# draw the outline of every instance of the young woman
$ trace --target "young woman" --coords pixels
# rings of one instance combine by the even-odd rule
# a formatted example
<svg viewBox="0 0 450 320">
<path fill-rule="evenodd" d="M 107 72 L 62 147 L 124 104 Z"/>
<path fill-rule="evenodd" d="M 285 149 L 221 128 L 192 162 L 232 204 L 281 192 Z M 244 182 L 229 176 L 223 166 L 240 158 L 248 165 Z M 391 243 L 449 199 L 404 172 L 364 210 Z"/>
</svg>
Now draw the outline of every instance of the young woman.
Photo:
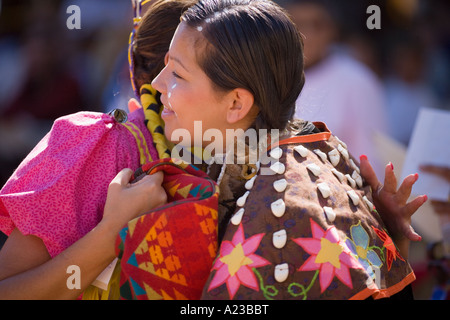
<svg viewBox="0 0 450 320">
<path fill-rule="evenodd" d="M 332 135 L 324 124 L 307 124 L 293 119 L 296 99 L 300 93 L 304 82 L 302 41 L 298 31 L 283 10 L 269 0 L 205 0 L 198 3 L 186 11 L 175 34 L 166 58 L 166 66 L 153 82 L 153 87 L 161 93 L 166 137 L 172 139 L 181 128 L 195 137 L 195 122 L 201 122 L 202 134 L 215 129 L 219 136 L 226 137 L 227 130 L 276 129 L 281 132 L 280 147 L 268 149 L 274 161 L 270 167 L 275 175 L 264 175 L 257 171 L 256 178 L 247 181 L 240 170 L 233 170 L 239 174 L 224 179 L 235 163 L 223 165 L 219 179 L 220 190 L 228 190 L 229 197 L 231 210 L 219 212 L 219 219 L 226 231 L 210 277 L 205 287 L 203 299 L 327 299 L 374 298 L 388 297 L 402 290 L 414 280 L 414 275 L 407 262 L 394 245 L 372 204 L 370 188 L 365 188 L 359 177 L 360 169 L 350 157 L 344 143 Z M 378 181 L 373 181 L 376 192 L 391 193 L 388 201 L 404 201 L 403 188 L 397 193 L 391 166 L 387 166 L 386 173 L 388 182 L 385 188 L 378 190 Z M 396 221 L 407 227 L 410 216 L 406 214 Z M 420 197 L 414 205 L 422 204 L 426 197 Z M 407 185 L 416 180 L 417 176 L 410 176 Z M 409 230 L 410 237 L 417 239 L 418 235 Z M 390 228 L 396 235 L 398 229 Z M 203 148 L 210 142 L 203 141 Z"/>
<path fill-rule="evenodd" d="M 10 235 L 0 254 L 0 298 L 77 298 L 114 257 L 114 238 L 125 222 L 167 201 L 158 175 L 151 176 L 131 187 L 128 183 L 132 171 L 120 169 L 127 167 L 135 169 L 140 163 L 140 154 L 133 135 L 110 117 L 83 114 L 58 120 L 52 131 L 25 161 L 1 191 L 1 229 Z M 265 128 L 286 129 L 293 113 L 293 103 L 301 88 L 303 70 L 300 38 L 280 9 L 268 1 L 212 1 L 200 4 L 180 26 L 167 56 L 167 66 L 154 83 L 166 108 L 163 116 L 166 123 L 166 134 L 169 139 L 176 128 L 193 129 L 192 121 L 201 120 L 204 128 L 223 130 L 232 129 Z M 387 220 L 406 226 L 411 215 L 424 200 L 420 198 L 407 205 L 404 198 L 415 181 L 408 177 L 397 192 L 392 169 L 387 168 L 387 182 L 382 189 L 367 161 L 363 159 L 361 167 L 371 185 L 379 191 L 375 194 L 389 210 Z M 243 187 L 241 178 L 230 175 L 232 165 L 226 165 L 223 171 L 221 187 L 231 186 L 220 201 L 235 206 Z M 141 129 L 151 156 L 157 158 L 148 129 L 141 128 L 144 118 L 142 110 L 129 116 L 129 120 Z M 68 268 L 71 264 L 79 266 L 83 275 L 80 290 L 70 290 L 67 286 Z M 203 19 L 195 20 L 191 15 L 203 11 L 203 6 L 216 6 Z M 227 238 L 236 231 L 231 226 L 225 235 L 221 250 L 230 242 Z M 241 22 L 249 24 L 253 18 L 257 24 L 248 29 L 237 27 Z M 107 183 L 119 172 L 110 186 L 105 206 Z M 229 34 L 226 25 L 236 27 L 237 34 Z M 229 214 L 223 210 L 221 221 L 229 222 Z M 402 229 L 392 229 L 394 235 L 405 236 Z M 56 133 L 59 127 L 66 133 L 62 139 Z M 112 152 L 112 161 L 104 163 L 105 156 Z M 261 213 L 260 221 L 264 220 L 268 205 Z M 274 34 L 267 26 L 272 26 L 281 33 Z M 235 297 L 236 282 L 230 286 Z M 84 151 L 80 154 L 74 146 L 81 146 Z M 101 175 L 103 183 L 92 181 Z M 177 16 L 172 22 L 175 28 L 179 21 Z M 320 133 L 312 127 L 305 132 Z M 86 203 L 80 193 L 93 201 Z M 207 289 L 218 285 L 217 279 Z M 286 165 L 286 173 L 294 171 Z M 259 176 L 254 182 L 265 181 Z M 224 52 L 216 52 L 217 48 L 224 48 Z M 288 55 L 285 48 L 294 49 Z M 175 6 L 171 2 L 165 10 Z M 178 15 L 184 10 L 176 8 Z M 91 131 L 97 124 L 100 128 Z M 73 145 L 66 141 L 77 141 Z"/>
</svg>

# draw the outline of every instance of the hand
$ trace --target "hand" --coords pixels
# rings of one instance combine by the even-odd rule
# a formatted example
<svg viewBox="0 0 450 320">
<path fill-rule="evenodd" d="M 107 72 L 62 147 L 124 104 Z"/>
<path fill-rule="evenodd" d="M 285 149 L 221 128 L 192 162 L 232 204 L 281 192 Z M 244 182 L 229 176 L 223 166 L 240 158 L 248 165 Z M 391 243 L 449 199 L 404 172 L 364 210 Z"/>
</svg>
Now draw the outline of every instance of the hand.
<svg viewBox="0 0 450 320">
<path fill-rule="evenodd" d="M 385 173 L 384 186 L 380 183 L 375 173 L 366 156 L 360 156 L 360 166 L 361 174 L 366 181 L 371 186 L 373 193 L 373 199 L 376 207 L 394 241 L 398 242 L 407 239 L 413 241 L 420 241 L 422 238 L 413 229 L 411 225 L 411 216 L 428 200 L 426 195 L 417 197 L 408 203 L 407 202 L 411 194 L 412 187 L 418 178 L 418 174 L 412 174 L 406 177 L 397 190 L 397 181 L 392 163 L 388 164 L 385 169 Z"/>
<path fill-rule="evenodd" d="M 117 232 L 127 223 L 131 220 L 159 206 L 166 204 L 167 200 L 167 196 L 165 191 L 162 186 L 163 178 L 163 172 L 158 172 L 151 175 L 147 175 L 142 179 L 135 183 L 131 184 L 129 182 L 133 172 L 131 169 L 124 169 L 113 179 L 109 186 L 102 222 L 107 222 L 111 224 L 113 229 L 115 228 Z"/>
<path fill-rule="evenodd" d="M 128 105 L 128 109 L 130 113 L 134 111 L 142 108 L 141 104 L 135 99 L 133 98 L 129 100 Z"/>
</svg>

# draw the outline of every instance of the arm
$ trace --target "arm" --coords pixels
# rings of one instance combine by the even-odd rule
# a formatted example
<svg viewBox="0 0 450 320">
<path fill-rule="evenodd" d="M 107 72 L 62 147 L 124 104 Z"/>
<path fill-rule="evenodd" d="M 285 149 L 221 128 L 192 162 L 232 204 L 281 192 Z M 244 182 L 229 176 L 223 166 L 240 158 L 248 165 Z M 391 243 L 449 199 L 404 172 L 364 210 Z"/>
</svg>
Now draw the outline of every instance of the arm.
<svg viewBox="0 0 450 320">
<path fill-rule="evenodd" d="M 416 233 L 411 226 L 411 216 L 428 200 L 426 195 L 419 196 L 408 203 L 407 202 L 411 194 L 412 187 L 418 178 L 417 174 L 407 176 L 397 190 L 397 181 L 392 164 L 388 164 L 385 169 L 385 173 L 384 186 L 380 183 L 366 156 L 361 156 L 360 163 L 361 173 L 373 190 L 373 195 L 374 203 L 388 230 L 403 257 L 408 258 L 410 241 L 421 241 L 421 236 Z"/>
<path fill-rule="evenodd" d="M 127 169 L 120 172 L 110 184 L 103 218 L 98 226 L 55 258 L 51 259 L 41 239 L 34 236 L 24 236 L 16 229 L 10 236 L 0 254 L 0 299 L 76 299 L 95 279 L 108 265 L 115 257 L 115 240 L 118 233 L 127 222 L 140 215 L 166 202 L 166 195 L 162 185 L 163 174 L 159 173 L 146 177 L 133 185 L 128 184 L 132 171 Z M 73 264 L 81 268 L 81 288 L 72 290 L 67 287 L 67 280 L 70 275 L 66 269 Z"/>
</svg>

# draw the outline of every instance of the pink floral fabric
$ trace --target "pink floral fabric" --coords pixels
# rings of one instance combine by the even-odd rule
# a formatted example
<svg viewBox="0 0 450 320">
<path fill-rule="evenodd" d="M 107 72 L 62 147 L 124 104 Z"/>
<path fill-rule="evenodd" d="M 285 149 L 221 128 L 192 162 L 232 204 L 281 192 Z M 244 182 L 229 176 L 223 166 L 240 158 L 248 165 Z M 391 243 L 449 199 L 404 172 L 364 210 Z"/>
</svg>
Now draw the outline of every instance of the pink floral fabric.
<svg viewBox="0 0 450 320">
<path fill-rule="evenodd" d="M 106 114 L 87 112 L 82 112 L 57 119 L 52 129 L 36 146 L 16 170 L 0 192 L 0 230 L 9 235 L 16 227 L 25 235 L 34 235 L 42 239 L 52 257 L 57 255 L 82 237 L 97 225 L 102 217 L 109 183 L 119 171 L 125 168 L 137 169 L 140 165 L 139 160 L 139 151 L 134 137 L 125 127 Z M 129 121 L 137 125 L 143 133 L 153 159 L 157 159 L 157 154 L 153 147 L 151 133 L 145 128 L 143 111 L 139 110 L 129 115 Z"/>
</svg>

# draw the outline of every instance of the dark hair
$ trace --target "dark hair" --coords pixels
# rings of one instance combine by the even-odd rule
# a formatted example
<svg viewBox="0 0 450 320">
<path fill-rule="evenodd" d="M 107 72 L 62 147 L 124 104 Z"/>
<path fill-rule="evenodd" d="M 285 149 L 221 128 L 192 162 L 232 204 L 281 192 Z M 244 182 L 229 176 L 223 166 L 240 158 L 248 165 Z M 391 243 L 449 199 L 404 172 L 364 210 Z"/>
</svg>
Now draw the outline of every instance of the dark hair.
<svg viewBox="0 0 450 320">
<path fill-rule="evenodd" d="M 152 4 L 143 17 L 136 34 L 133 48 L 134 72 L 135 87 L 139 89 L 144 84 L 150 84 L 153 80 L 161 71 L 164 67 L 164 58 L 169 49 L 170 44 L 176 29 L 179 25 L 181 16 L 185 10 L 196 2 L 195 0 L 158 0 Z"/>
<path fill-rule="evenodd" d="M 237 88 L 243 88 L 249 90 L 254 96 L 255 102 L 260 111 L 254 123 L 255 129 L 285 129 L 295 112 L 295 103 L 304 85 L 303 42 L 297 29 L 284 10 L 271 1 L 259 0 L 202 0 L 187 10 L 182 17 L 189 27 L 197 28 L 202 27 L 202 34 L 207 39 L 205 49 L 198 58 L 198 62 L 206 74 L 219 89 L 230 90 Z"/>
</svg>

